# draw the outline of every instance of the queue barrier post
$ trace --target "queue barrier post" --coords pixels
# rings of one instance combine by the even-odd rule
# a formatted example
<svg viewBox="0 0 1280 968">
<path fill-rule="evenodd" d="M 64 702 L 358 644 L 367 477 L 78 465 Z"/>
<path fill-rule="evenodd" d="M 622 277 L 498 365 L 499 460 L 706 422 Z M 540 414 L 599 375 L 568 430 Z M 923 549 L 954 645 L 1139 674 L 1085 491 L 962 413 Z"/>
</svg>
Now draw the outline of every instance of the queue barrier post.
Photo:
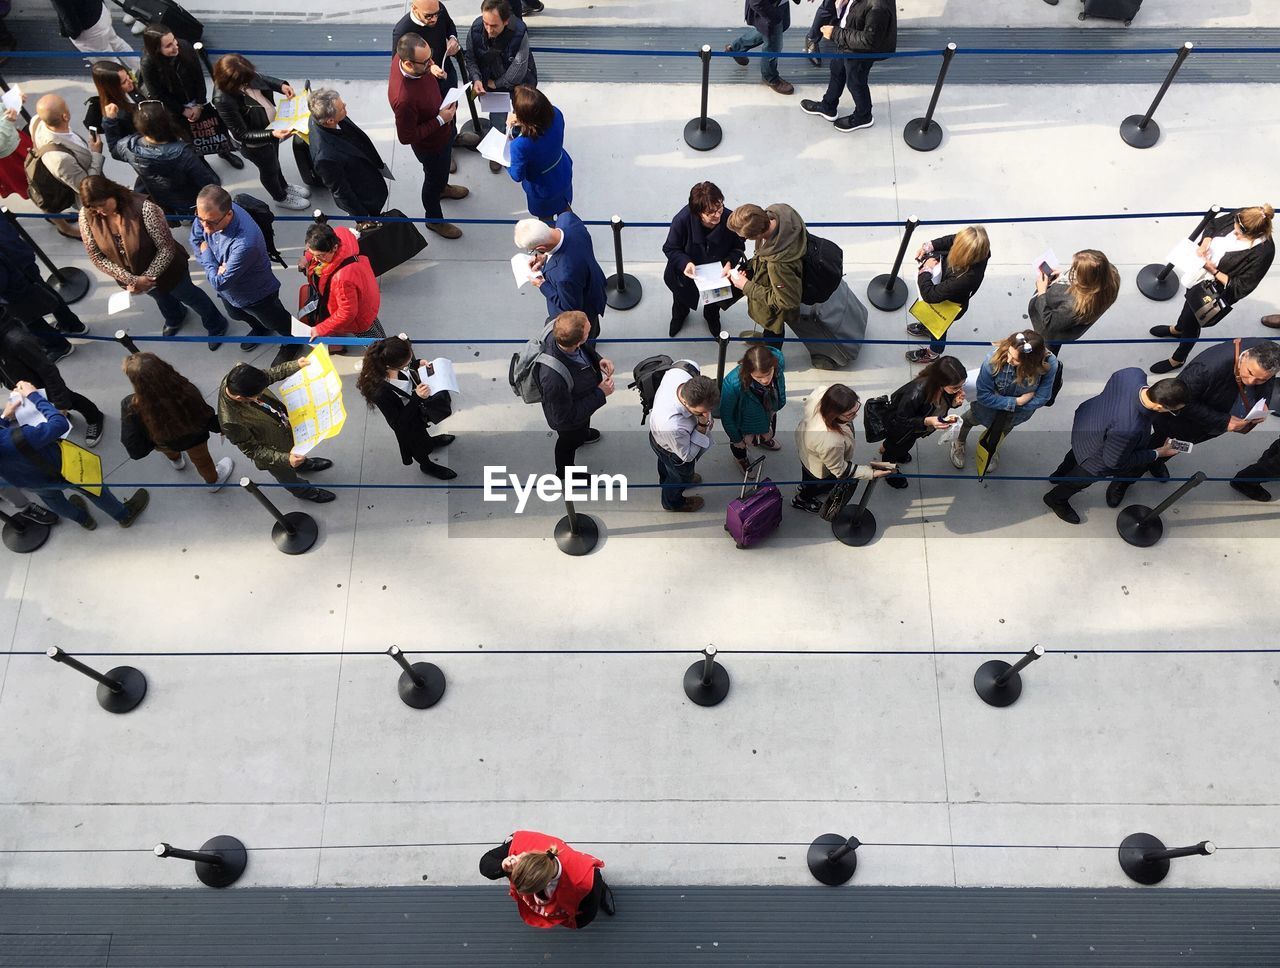
<svg viewBox="0 0 1280 968">
<path fill-rule="evenodd" d="M 1198 471 L 1153 509 L 1140 504 L 1129 505 L 1120 511 L 1116 520 L 1117 531 L 1125 542 L 1136 547 L 1150 547 L 1160 540 L 1164 528 L 1161 515 L 1173 504 L 1207 479 L 1204 472 Z"/>
<path fill-rule="evenodd" d="M 156 856 L 162 858 L 176 858 L 195 862 L 195 874 L 199 881 L 207 887 L 224 888 L 236 882 L 243 874 L 247 866 L 247 849 L 240 839 L 227 835 L 218 835 L 205 842 L 197 852 L 173 847 L 166 843 L 157 844 L 153 849 Z"/>
<path fill-rule="evenodd" d="M 997 707 L 1006 707 L 1016 702 L 1022 691 L 1021 671 L 1045 654 L 1043 646 L 1037 644 L 1013 665 L 1001 660 L 990 660 L 982 664 L 974 674 L 974 688 L 981 699 L 989 705 Z"/>
<path fill-rule="evenodd" d="M 1188 847 L 1167 849 L 1162 841 L 1150 834 L 1139 832 L 1125 837 L 1119 848 L 1119 863 L 1125 874 L 1134 881 L 1146 885 L 1151 885 L 1161 882 L 1167 875 L 1170 868 L 1170 860 L 1190 856 L 1210 856 L 1218 849 L 1212 841 L 1204 841 Z"/>
<path fill-rule="evenodd" d="M 718 352 L 716 382 L 716 387 L 722 387 L 727 361 L 727 353 L 730 337 L 727 331 L 721 330 L 717 337 L 717 346 Z M 720 415 L 720 404 L 718 398 L 713 410 L 713 416 L 718 419 Z"/>
<path fill-rule="evenodd" d="M 124 329 L 119 329 L 114 334 L 114 338 L 130 355 L 142 352 Z"/>
<path fill-rule="evenodd" d="M 904 305 L 907 299 L 908 288 L 906 282 L 898 276 L 911 237 L 920 220 L 913 215 L 908 217 L 904 225 L 904 233 L 892 267 L 889 273 L 876 276 L 869 285 L 867 292 L 868 300 L 878 309 L 885 311 L 893 311 Z"/>
<path fill-rule="evenodd" d="M 699 55 L 702 65 L 702 73 L 699 116 L 690 120 L 685 126 L 683 134 L 686 144 L 698 151 L 709 151 L 718 146 L 722 139 L 722 129 L 718 122 L 708 117 L 709 75 L 711 59 L 711 46 L 705 44 L 700 48 Z"/>
<path fill-rule="evenodd" d="M 213 71 L 212 63 L 204 44 L 199 41 L 193 44 L 193 48 L 203 64 L 210 77 L 212 77 Z"/>
<path fill-rule="evenodd" d="M 599 542 L 599 525 L 590 515 L 577 513 L 573 503 L 566 497 L 564 502 L 567 514 L 556 523 L 553 534 L 557 545 L 562 552 L 571 556 L 583 556 L 591 552 Z"/>
<path fill-rule="evenodd" d="M 43 546 L 47 540 L 51 529 L 50 525 L 43 524 L 20 513 L 12 515 L 0 510 L 0 518 L 4 523 L 0 538 L 10 551 L 21 554 L 31 553 Z"/>
<path fill-rule="evenodd" d="M 398 692 L 401 699 L 408 706 L 418 709 L 425 709 L 435 705 L 443 696 L 446 690 L 446 679 L 441 669 L 431 662 L 418 662 L 410 663 L 398 646 L 393 645 L 386 651 L 403 670 L 398 681 Z"/>
<path fill-rule="evenodd" d="M 943 59 L 927 110 L 924 117 L 910 120 L 904 129 L 903 136 L 905 143 L 914 150 L 925 152 L 934 150 L 940 145 L 944 135 L 944 129 L 933 117 L 948 70 L 957 49 L 956 43 L 948 43 L 943 54 Z"/>
<path fill-rule="evenodd" d="M 1158 142 L 1160 135 L 1159 125 L 1153 120 L 1153 115 L 1182 65 L 1191 52 L 1194 46 L 1192 42 L 1185 42 L 1178 52 L 1174 62 L 1145 115 L 1132 115 L 1124 119 L 1120 126 L 1120 134 L 1125 143 L 1132 147 L 1142 149 L 1150 148 Z"/>
<path fill-rule="evenodd" d="M 113 714 L 129 713 L 141 703 L 147 692 L 147 679 L 141 671 L 131 666 L 120 666 L 110 669 L 105 675 L 93 669 L 56 647 L 51 647 L 46 650 L 47 657 L 61 664 L 66 665 L 97 682 L 96 699 L 101 708 Z"/>
<path fill-rule="evenodd" d="M 692 664 L 686 671 L 683 678 L 683 686 L 686 696 L 696 704 L 705 707 L 717 705 L 725 699 L 730 689 L 731 681 L 727 670 L 716 661 L 717 649 L 712 645 L 708 645 L 702 652 L 702 659 Z"/>
<path fill-rule="evenodd" d="M 281 552 L 290 555 L 300 555 L 311 549 L 318 538 L 318 526 L 314 518 L 305 512 L 297 511 L 282 513 L 266 495 L 262 493 L 258 485 L 246 477 L 242 477 L 239 482 L 241 487 L 253 495 L 275 520 L 271 535 L 273 542 Z"/>
<path fill-rule="evenodd" d="M 640 281 L 633 275 L 625 273 L 623 264 L 622 245 L 622 229 L 626 226 L 620 216 L 614 215 L 611 219 L 615 257 L 616 273 L 605 281 L 606 302 L 609 308 L 617 310 L 629 310 L 638 304 L 642 296 L 642 287 Z"/>
<path fill-rule="evenodd" d="M 1174 297 L 1182 288 L 1178 276 L 1173 273 L 1175 266 L 1171 262 L 1163 265 L 1149 264 L 1143 267 L 1137 275 L 1137 287 L 1144 296 L 1155 301 L 1166 301 Z M 1221 206 L 1215 205 L 1208 209 L 1188 238 L 1190 242 L 1196 242 L 1221 211 Z"/>
<path fill-rule="evenodd" d="M 84 270 L 74 267 L 58 268 L 48 257 L 42 249 L 22 226 L 12 211 L 6 206 L 0 208 L 0 213 L 7 217 L 21 238 L 31 247 L 35 254 L 51 273 L 45 280 L 47 285 L 54 289 L 62 300 L 69 304 L 77 302 L 86 296 L 90 287 L 90 278 Z"/>
<path fill-rule="evenodd" d="M 867 481 L 861 498 L 856 505 L 844 507 L 832 522 L 832 534 L 842 543 L 849 546 L 860 547 L 867 545 L 873 540 L 877 532 L 877 521 L 867 506 L 869 499 L 878 479 L 873 478 Z"/>
<path fill-rule="evenodd" d="M 856 836 L 846 838 L 836 833 L 827 833 L 816 838 L 809 847 L 806 860 L 811 874 L 820 882 L 828 886 L 837 886 L 848 882 L 854 875 L 857 865 L 856 850 L 862 845 Z"/>
<path fill-rule="evenodd" d="M 471 88 L 471 81 L 463 57 L 455 54 L 454 59 L 459 71 L 459 77 L 466 90 L 465 95 L 471 119 L 460 126 L 455 142 L 458 147 L 475 150 L 492 126 L 490 119 L 480 117 L 476 109 L 475 96 Z"/>
</svg>

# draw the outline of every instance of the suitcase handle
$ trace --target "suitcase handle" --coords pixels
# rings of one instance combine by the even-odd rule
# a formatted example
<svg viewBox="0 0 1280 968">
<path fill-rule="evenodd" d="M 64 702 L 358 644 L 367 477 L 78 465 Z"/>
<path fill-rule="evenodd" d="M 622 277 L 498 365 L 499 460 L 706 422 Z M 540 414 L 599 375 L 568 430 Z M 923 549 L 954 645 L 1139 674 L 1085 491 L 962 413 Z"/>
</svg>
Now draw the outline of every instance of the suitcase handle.
<svg viewBox="0 0 1280 968">
<path fill-rule="evenodd" d="M 752 483 L 750 479 L 752 471 L 755 470 L 755 478 L 754 485 L 757 490 L 759 488 L 763 472 L 763 463 L 767 455 L 762 455 L 749 465 L 744 473 L 744 482 L 740 494 L 740 500 L 745 498 L 748 486 Z"/>
</svg>

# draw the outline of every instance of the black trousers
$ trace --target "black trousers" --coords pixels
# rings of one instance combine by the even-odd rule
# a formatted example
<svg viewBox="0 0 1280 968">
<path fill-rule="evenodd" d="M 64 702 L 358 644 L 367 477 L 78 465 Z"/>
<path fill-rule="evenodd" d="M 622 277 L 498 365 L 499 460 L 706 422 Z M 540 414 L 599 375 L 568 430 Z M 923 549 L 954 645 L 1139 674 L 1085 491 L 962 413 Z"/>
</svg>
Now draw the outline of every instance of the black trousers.
<svg viewBox="0 0 1280 968">
<path fill-rule="evenodd" d="M 1178 331 L 1178 336 L 1193 340 L 1201 336 L 1202 328 L 1196 320 L 1193 310 L 1183 301 L 1183 307 L 1175 327 Z M 1176 360 L 1185 362 L 1191 352 L 1198 344 L 1191 341 L 1184 341 L 1179 343 L 1171 357 Z M 1227 307 L 1218 317 L 1215 323 L 1219 322 L 1231 312 L 1231 307 Z"/>
<path fill-rule="evenodd" d="M 1244 481 L 1271 478 L 1280 478 L 1280 438 L 1276 438 L 1263 452 L 1255 462 L 1237 472 L 1235 476 L 1235 481 Z"/>
<path fill-rule="evenodd" d="M 439 198 L 448 185 L 450 163 L 454 136 L 451 134 L 448 144 L 441 150 L 434 152 L 428 152 L 414 145 L 413 151 L 423 168 L 423 182 L 421 192 L 421 198 L 425 218 L 438 219 L 444 218 Z"/>
<path fill-rule="evenodd" d="M 699 291 L 692 281 L 668 265 L 664 273 L 664 282 L 671 291 L 673 298 L 671 316 L 672 320 L 684 320 L 690 312 L 698 308 Z M 712 336 L 717 338 L 720 331 L 720 313 L 730 307 L 743 297 L 741 290 L 734 289 L 732 297 L 726 301 L 710 304 L 702 308 L 702 316 Z"/>
<path fill-rule="evenodd" d="M 251 335 L 266 336 L 274 335 L 288 337 L 291 332 L 291 316 L 276 293 L 258 302 L 242 308 L 234 306 L 224 298 L 220 297 L 228 316 L 248 324 Z M 308 346 L 301 344 L 281 344 L 271 364 L 275 366 L 296 359 L 308 351 Z"/>
<path fill-rule="evenodd" d="M 579 428 L 558 431 L 554 449 L 555 468 L 557 476 L 563 481 L 566 467 L 575 464 L 576 450 L 585 443 L 591 428 L 589 424 Z"/>
<path fill-rule="evenodd" d="M 240 151 L 258 170 L 261 182 L 274 201 L 283 201 L 287 194 L 287 184 L 282 171 L 279 159 L 279 142 L 273 139 L 272 143 L 257 145 L 242 145 Z"/>
<path fill-rule="evenodd" d="M 797 486 L 796 497 L 801 500 L 815 500 L 823 497 L 835 487 L 838 482 L 834 479 L 825 481 L 815 476 L 802 463 L 801 468 L 801 479 L 804 483 Z"/>
<path fill-rule="evenodd" d="M 104 416 L 100 409 L 90 400 L 79 393 L 68 388 L 69 405 L 66 409 L 79 412 L 88 423 L 97 423 L 103 421 Z"/>
</svg>

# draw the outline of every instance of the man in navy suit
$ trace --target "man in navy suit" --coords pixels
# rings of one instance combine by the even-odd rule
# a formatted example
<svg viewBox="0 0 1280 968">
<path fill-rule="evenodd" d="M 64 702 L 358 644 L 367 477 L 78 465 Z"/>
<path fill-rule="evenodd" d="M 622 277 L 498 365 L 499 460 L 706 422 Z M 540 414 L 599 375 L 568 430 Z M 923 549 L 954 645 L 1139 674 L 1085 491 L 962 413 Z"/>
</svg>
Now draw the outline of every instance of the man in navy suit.
<svg viewBox="0 0 1280 968">
<path fill-rule="evenodd" d="M 387 201 L 386 165 L 367 134 L 349 118 L 345 103 L 335 90 L 321 88 L 310 92 L 309 105 L 313 123 L 311 127 L 309 149 L 317 175 L 331 192 L 337 205 L 350 215 L 360 218 L 375 217 L 382 213 Z"/>
<path fill-rule="evenodd" d="M 1155 414 L 1177 414 L 1186 405 L 1189 395 L 1186 385 L 1179 379 L 1164 379 L 1148 387 L 1146 372 L 1138 368 L 1125 368 L 1111 375 L 1101 394 L 1082 403 L 1075 412 L 1070 449 L 1051 479 L 1065 478 L 1042 497 L 1044 502 L 1061 520 L 1077 525 L 1082 521 L 1068 501 L 1074 494 L 1087 488 L 1097 479 L 1114 476 L 1140 477 L 1154 460 L 1173 456 L 1177 452 L 1167 439 L 1162 447 L 1152 449 L 1150 442 Z M 1114 481 L 1108 488 L 1106 498 L 1109 507 L 1119 507 L 1130 482 Z"/>
<path fill-rule="evenodd" d="M 604 274 L 595 257 L 592 242 L 587 228 L 573 212 L 565 211 L 556 216 L 554 228 L 537 219 L 523 219 L 516 224 L 514 234 L 515 244 L 531 253 L 530 266 L 537 274 L 532 281 L 545 297 L 548 317 L 554 317 L 565 312 L 580 311 L 586 315 L 590 324 L 588 346 L 593 345 L 600 333 L 600 318 L 606 307 Z"/>
</svg>

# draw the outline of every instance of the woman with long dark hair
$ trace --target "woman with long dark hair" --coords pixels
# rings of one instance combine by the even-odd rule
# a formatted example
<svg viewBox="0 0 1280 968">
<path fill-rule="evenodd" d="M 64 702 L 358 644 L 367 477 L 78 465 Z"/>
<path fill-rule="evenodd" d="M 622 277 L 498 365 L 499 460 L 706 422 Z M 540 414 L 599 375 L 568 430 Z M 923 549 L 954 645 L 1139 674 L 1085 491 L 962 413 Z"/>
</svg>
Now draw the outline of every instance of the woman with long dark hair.
<svg viewBox="0 0 1280 968">
<path fill-rule="evenodd" d="M 103 120 L 108 105 L 115 105 L 120 125 L 132 132 L 132 114 L 140 102 L 139 93 L 133 75 L 116 61 L 101 60 L 92 64 L 91 75 L 96 91 L 86 102 L 85 127 L 98 131 L 103 130 Z"/>
<path fill-rule="evenodd" d="M 134 394 L 125 398 L 122 408 L 122 440 L 131 458 L 141 459 L 153 448 L 161 451 L 175 469 L 180 471 L 187 466 L 186 454 L 211 491 L 217 491 L 226 483 L 234 469 L 234 460 L 228 457 L 214 463 L 208 448 L 210 432 L 220 432 L 216 413 L 193 384 L 155 354 L 143 352 L 128 355 L 123 362 L 122 370 L 133 386 Z"/>
<path fill-rule="evenodd" d="M 108 149 L 113 157 L 129 164 L 134 169 L 147 192 L 169 215 L 193 217 L 197 193 L 206 185 L 221 185 L 220 178 L 202 157 L 195 153 L 190 144 L 178 138 L 169 114 L 159 102 L 151 101 L 139 105 L 133 116 L 134 134 L 122 133 L 114 104 L 106 106 L 105 132 Z"/>
<path fill-rule="evenodd" d="M 413 361 L 412 344 L 399 337 L 393 337 L 371 344 L 366 351 L 357 381 L 357 388 L 370 408 L 377 406 L 396 436 L 404 466 L 417 460 L 423 474 L 443 480 L 451 480 L 457 476 L 456 472 L 431 460 L 431 452 L 451 444 L 455 438 L 449 434 L 432 436 L 427 428 L 433 423 L 438 423 L 451 414 L 451 401 L 448 391 L 431 392 L 427 383 L 421 382 L 411 369 L 425 368 L 430 375 L 430 367 L 426 360 Z"/>
<path fill-rule="evenodd" d="M 801 483 L 791 504 L 796 509 L 812 513 L 821 511 L 823 496 L 835 486 L 838 478 L 868 480 L 889 475 L 896 469 L 893 465 L 878 461 L 856 466 L 852 461 L 856 437 L 854 422 L 861 408 L 858 394 L 851 388 L 843 384 L 816 387 L 805 402 L 804 413 L 796 431 L 796 443 L 801 462 Z"/>
<path fill-rule="evenodd" d="M 175 132 L 185 141 L 193 141 L 194 133 L 200 126 L 207 127 L 217 113 L 209 102 L 203 64 L 191 44 L 176 37 L 168 27 L 162 24 L 151 24 L 142 33 L 144 52 L 141 62 L 141 78 L 145 93 L 163 104 L 173 120 Z M 244 168 L 244 161 L 229 148 L 215 152 L 236 169 Z"/>
<path fill-rule="evenodd" d="M 884 417 L 887 433 L 881 449 L 882 460 L 895 464 L 909 463 L 913 457 L 910 452 L 916 441 L 948 427 L 959 418 L 954 416 L 948 417 L 949 411 L 965 402 L 964 388 L 967 372 L 962 363 L 953 356 L 943 356 L 921 370 L 915 379 L 900 387 L 890 395 Z M 887 477 L 886 484 L 899 489 L 908 487 L 908 481 L 899 473 Z"/>
<path fill-rule="evenodd" d="M 722 426 L 729 440 L 731 453 L 745 473 L 748 469 L 747 448 L 749 444 L 774 453 L 782 448 L 775 439 L 777 412 L 785 406 L 786 396 L 784 357 L 779 350 L 760 344 L 749 345 L 738 366 L 724 377 L 721 390 L 720 411 Z"/>
</svg>

